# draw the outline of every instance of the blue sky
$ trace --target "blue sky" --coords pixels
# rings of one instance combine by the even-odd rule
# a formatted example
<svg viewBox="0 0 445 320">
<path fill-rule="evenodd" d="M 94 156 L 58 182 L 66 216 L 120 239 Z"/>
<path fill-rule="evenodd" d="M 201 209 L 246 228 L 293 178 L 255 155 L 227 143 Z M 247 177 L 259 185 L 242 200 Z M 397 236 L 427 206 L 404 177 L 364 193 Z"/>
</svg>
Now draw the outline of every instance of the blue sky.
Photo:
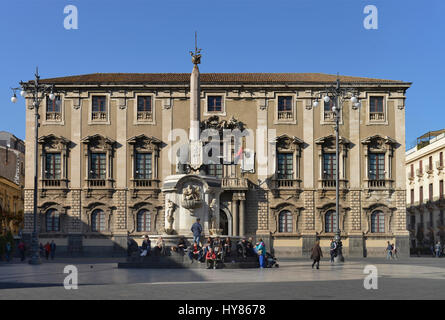
<svg viewBox="0 0 445 320">
<path fill-rule="evenodd" d="M 1 2 L 0 19 L 0 35 L 3 45 L 0 55 L 0 129 L 12 132 L 22 139 L 25 134 L 25 115 L 23 98 L 15 105 L 10 102 L 10 86 L 16 86 L 18 81 L 31 79 L 36 65 L 40 67 L 42 77 L 51 77 L 98 72 L 191 72 L 191 65 L 188 51 L 194 47 L 194 30 L 199 32 L 199 46 L 203 48 L 202 72 L 322 72 L 410 81 L 414 83 L 407 93 L 406 118 L 407 144 L 413 143 L 417 137 L 427 131 L 445 128 L 445 106 L 440 96 L 445 86 L 445 23 L 442 16 L 445 9 L 445 0 L 410 1 L 394 0 L 296 0 L 284 1 L 242 0 L 206 1 L 166 0 L 15 0 Z M 77 5 L 79 13 L 79 30 L 65 30 L 63 26 L 65 5 Z M 379 30 L 365 30 L 363 8 L 369 4 L 375 5 L 379 11 Z"/>
</svg>

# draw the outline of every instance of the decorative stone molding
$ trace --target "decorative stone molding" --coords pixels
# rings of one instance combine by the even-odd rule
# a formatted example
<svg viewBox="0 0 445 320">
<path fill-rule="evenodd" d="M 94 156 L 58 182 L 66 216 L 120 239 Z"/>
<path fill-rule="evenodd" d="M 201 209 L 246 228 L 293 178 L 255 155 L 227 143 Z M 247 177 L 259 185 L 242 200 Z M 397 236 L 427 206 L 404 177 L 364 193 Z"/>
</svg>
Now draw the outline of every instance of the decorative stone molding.
<svg viewBox="0 0 445 320">
<path fill-rule="evenodd" d="M 393 212 L 397 210 L 397 208 L 393 207 L 388 207 L 387 205 L 380 203 L 375 203 L 367 207 L 363 207 L 364 220 L 364 229 L 363 227 L 364 234 L 369 235 L 378 235 L 378 233 L 371 233 L 371 214 L 378 210 L 383 212 L 385 217 L 385 232 L 382 234 L 388 234 L 392 232 L 391 227 L 391 222 L 393 214 Z"/>
<path fill-rule="evenodd" d="M 319 217 L 321 224 L 318 231 L 317 232 L 322 235 L 325 235 L 326 233 L 325 229 L 326 221 L 325 217 L 328 212 L 332 210 L 335 212 L 336 207 L 336 203 L 327 203 L 326 205 L 320 206 L 316 208 L 318 211 Z M 347 212 L 351 209 L 348 207 L 343 207 L 341 204 L 339 207 L 340 214 L 338 223 L 340 231 L 343 233 L 346 231 L 345 228 L 345 223 L 347 215 Z"/>
<path fill-rule="evenodd" d="M 288 211 L 291 212 L 292 216 L 292 225 L 293 229 L 292 233 L 298 234 L 299 230 L 299 220 L 302 208 L 300 207 L 296 207 L 293 203 L 283 202 L 271 208 L 272 215 L 271 216 L 271 233 L 274 234 L 280 234 L 278 226 L 279 226 L 279 219 L 280 213 L 284 211 Z"/>
</svg>

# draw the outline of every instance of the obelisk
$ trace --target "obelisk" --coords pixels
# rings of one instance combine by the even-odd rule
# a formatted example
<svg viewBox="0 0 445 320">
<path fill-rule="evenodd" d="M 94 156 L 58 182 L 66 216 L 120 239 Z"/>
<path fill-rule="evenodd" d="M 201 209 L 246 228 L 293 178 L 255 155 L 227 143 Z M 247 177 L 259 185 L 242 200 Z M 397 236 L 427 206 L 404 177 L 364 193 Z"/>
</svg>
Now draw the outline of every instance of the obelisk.
<svg viewBox="0 0 445 320">
<path fill-rule="evenodd" d="M 192 60 L 194 65 L 190 80 L 190 130 L 189 134 L 190 144 L 190 165 L 192 169 L 196 171 L 202 164 L 202 144 L 200 140 L 200 74 L 198 65 L 201 61 L 201 56 L 200 51 L 202 50 L 197 48 L 196 37 L 195 38 L 195 52 L 191 52 Z"/>
</svg>

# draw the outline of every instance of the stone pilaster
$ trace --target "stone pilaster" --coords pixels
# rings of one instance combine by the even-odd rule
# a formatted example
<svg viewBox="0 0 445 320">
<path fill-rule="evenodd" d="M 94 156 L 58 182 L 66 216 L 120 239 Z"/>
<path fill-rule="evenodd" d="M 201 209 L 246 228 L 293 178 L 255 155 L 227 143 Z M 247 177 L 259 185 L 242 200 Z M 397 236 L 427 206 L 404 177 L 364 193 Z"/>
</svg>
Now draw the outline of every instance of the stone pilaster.
<svg viewBox="0 0 445 320">
<path fill-rule="evenodd" d="M 70 223 L 68 227 L 69 233 L 80 233 L 82 232 L 81 211 L 81 190 L 71 190 L 71 207 L 69 216 L 70 218 Z"/>
<path fill-rule="evenodd" d="M 315 231 L 315 207 L 314 198 L 315 192 L 311 190 L 305 190 L 303 194 L 304 207 L 303 216 L 303 225 L 304 231 Z"/>
<path fill-rule="evenodd" d="M 350 199 L 350 231 L 353 232 L 360 232 L 361 230 L 361 198 L 360 191 L 350 191 L 349 195 Z"/>
<path fill-rule="evenodd" d="M 114 230 L 118 233 L 126 233 L 127 225 L 126 209 L 127 205 L 126 192 L 125 190 L 118 190 L 116 193 L 117 200 L 116 217 L 115 221 Z"/>
<path fill-rule="evenodd" d="M 24 233 L 31 233 L 33 230 L 33 207 L 34 209 L 33 201 L 33 197 L 34 191 L 29 189 L 25 189 L 24 192 Z"/>
</svg>

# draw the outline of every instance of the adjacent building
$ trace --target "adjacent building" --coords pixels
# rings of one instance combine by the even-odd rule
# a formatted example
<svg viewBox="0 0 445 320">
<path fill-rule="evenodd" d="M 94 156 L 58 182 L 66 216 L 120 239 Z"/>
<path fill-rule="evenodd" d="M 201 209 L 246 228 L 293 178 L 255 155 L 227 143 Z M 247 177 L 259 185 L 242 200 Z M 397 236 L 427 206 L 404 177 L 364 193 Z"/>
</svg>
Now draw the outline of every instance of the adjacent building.
<svg viewBox="0 0 445 320">
<path fill-rule="evenodd" d="M 34 111 L 27 109 L 26 122 L 26 143 L 25 230 L 28 235 L 32 231 L 34 156 L 38 151 L 39 167 L 38 224 L 41 241 L 53 239 L 58 243 L 58 250 L 82 254 L 111 253 L 124 243 L 127 235 L 138 239 L 145 234 L 155 236 L 166 233 L 168 219 L 163 184 L 166 177 L 183 171 L 177 160 L 179 151 L 172 146 L 182 137 L 174 134 L 175 129 L 188 133 L 191 119 L 190 90 L 199 90 L 200 108 L 197 116 L 201 129 L 249 129 L 255 133 L 253 150 L 246 152 L 247 141 L 243 140 L 243 148 L 230 147 L 226 152 L 234 159 L 242 157 L 242 162 L 215 163 L 206 167 L 207 174 L 219 178 L 222 192 L 219 196 L 218 226 L 221 234 L 234 237 L 262 237 L 278 256 L 306 256 L 317 237 L 326 248 L 338 224 L 342 231 L 344 254 L 357 257 L 382 255 L 387 241 L 395 242 L 403 254 L 408 254 L 409 236 L 406 227 L 405 136 L 405 93 L 411 84 L 407 82 L 346 76 L 340 76 L 341 83 L 358 89 L 361 108 L 354 110 L 348 98 L 342 101 L 340 132 L 340 167 L 336 168 L 335 153 L 334 118 L 330 103 L 323 104 L 320 93 L 337 79 L 335 75 L 303 73 L 281 74 L 253 73 L 202 73 L 198 85 L 190 83 L 190 74 L 92 74 L 46 79 L 42 82 L 55 85 L 56 100 L 43 100 L 40 110 L 39 150 L 34 149 Z M 335 170 L 340 172 L 340 220 L 335 219 Z M 321 101 L 319 107 L 312 107 L 315 100 Z M 27 107 L 32 101 L 27 97 Z"/>
<path fill-rule="evenodd" d="M 10 133 L 4 131 L 0 131 L 0 233 L 12 232 L 15 236 L 18 234 L 23 225 L 24 193 L 23 189 L 24 185 L 25 163 L 24 165 L 25 155 L 25 146 L 24 142 Z"/>
<path fill-rule="evenodd" d="M 417 139 L 417 145 L 406 152 L 406 178 L 407 200 L 407 216 L 408 228 L 410 235 L 411 248 L 417 248 L 417 251 L 425 251 L 429 253 L 429 249 L 431 245 L 438 241 L 445 244 L 445 227 L 444 223 L 445 201 L 444 179 L 445 179 L 444 161 L 445 145 L 445 129 L 426 133 Z"/>
</svg>

